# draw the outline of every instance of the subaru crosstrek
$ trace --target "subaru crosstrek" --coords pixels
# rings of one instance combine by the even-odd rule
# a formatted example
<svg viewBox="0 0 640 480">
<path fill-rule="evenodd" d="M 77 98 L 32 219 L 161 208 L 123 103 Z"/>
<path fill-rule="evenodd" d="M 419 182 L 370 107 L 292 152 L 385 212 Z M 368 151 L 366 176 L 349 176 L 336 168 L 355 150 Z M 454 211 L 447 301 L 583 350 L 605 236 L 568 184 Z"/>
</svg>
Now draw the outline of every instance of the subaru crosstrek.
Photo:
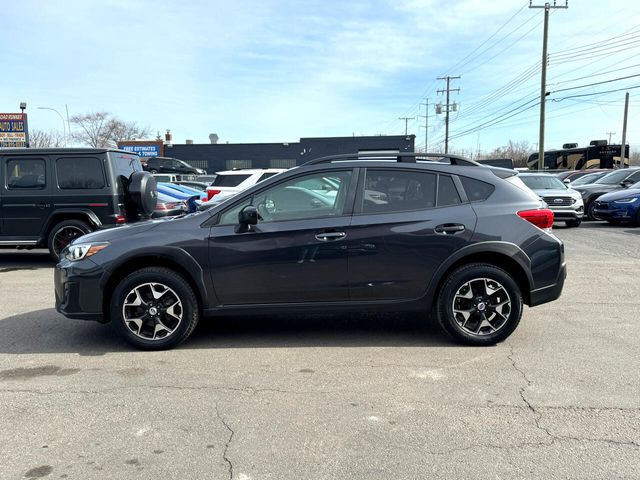
<svg viewBox="0 0 640 480">
<path fill-rule="evenodd" d="M 563 243 L 550 232 L 554 215 L 518 178 L 515 171 L 488 167 L 451 155 L 437 155 L 433 161 L 423 161 L 427 154 L 403 154 L 390 158 L 374 154 L 324 157 L 270 178 L 204 212 L 89 234 L 74 241 L 66 250 L 55 272 L 56 309 L 68 317 L 110 323 L 128 342 L 142 349 L 163 349 L 177 345 L 190 335 L 201 318 L 216 315 L 323 311 L 416 311 L 434 314 L 445 331 L 460 342 L 473 345 L 491 345 L 506 339 L 517 327 L 525 305 L 534 306 L 557 299 L 561 295 L 566 272 Z"/>
</svg>

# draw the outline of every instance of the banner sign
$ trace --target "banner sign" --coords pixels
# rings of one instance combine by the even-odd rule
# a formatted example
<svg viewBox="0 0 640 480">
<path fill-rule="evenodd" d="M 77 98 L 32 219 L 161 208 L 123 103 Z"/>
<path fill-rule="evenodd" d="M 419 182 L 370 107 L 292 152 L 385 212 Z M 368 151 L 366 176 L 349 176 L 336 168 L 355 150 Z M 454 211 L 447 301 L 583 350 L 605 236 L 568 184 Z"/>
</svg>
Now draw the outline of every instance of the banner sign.
<svg viewBox="0 0 640 480">
<path fill-rule="evenodd" d="M 20 113 L 0 113 L 0 148 L 5 147 L 27 147 L 28 145 L 27 115 Z"/>
<path fill-rule="evenodd" d="M 160 156 L 160 150 L 158 144 L 149 144 L 147 145 L 119 145 L 118 148 L 122 150 L 128 151 L 136 154 L 141 157 L 156 157 Z"/>
</svg>

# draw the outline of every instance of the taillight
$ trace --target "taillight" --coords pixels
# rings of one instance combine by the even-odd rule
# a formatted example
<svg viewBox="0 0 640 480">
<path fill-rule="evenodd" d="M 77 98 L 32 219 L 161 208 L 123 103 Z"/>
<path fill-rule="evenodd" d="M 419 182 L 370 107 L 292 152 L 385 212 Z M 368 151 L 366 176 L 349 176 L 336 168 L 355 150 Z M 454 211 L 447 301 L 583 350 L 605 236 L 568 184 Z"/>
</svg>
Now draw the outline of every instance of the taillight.
<svg viewBox="0 0 640 480">
<path fill-rule="evenodd" d="M 210 200 L 216 195 L 220 193 L 222 191 L 218 189 L 207 189 L 207 199 Z"/>
<path fill-rule="evenodd" d="M 517 212 L 518 216 L 528 221 L 537 227 L 544 230 L 549 231 L 551 230 L 554 220 L 554 216 L 553 212 L 549 209 L 535 209 L 533 210 L 526 210 Z"/>
<path fill-rule="evenodd" d="M 127 222 L 126 217 L 123 215 L 115 215 L 115 223 L 118 224 L 123 224 Z"/>
</svg>

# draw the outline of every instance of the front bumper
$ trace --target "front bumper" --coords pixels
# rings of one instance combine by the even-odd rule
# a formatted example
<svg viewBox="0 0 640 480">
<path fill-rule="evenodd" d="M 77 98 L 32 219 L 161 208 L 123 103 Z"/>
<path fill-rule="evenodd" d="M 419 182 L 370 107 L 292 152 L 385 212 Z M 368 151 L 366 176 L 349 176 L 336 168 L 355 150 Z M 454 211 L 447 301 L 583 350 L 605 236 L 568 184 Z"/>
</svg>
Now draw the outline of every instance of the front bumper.
<svg viewBox="0 0 640 480">
<path fill-rule="evenodd" d="M 633 204 L 617 204 L 613 202 L 608 203 L 604 203 L 596 201 L 594 205 L 593 214 L 596 219 L 611 221 L 619 221 L 623 222 L 628 221 L 633 221 L 637 215 L 638 207 Z"/>
<path fill-rule="evenodd" d="M 554 214 L 554 220 L 560 220 L 558 221 L 569 220 L 581 220 L 584 216 L 584 209 L 582 204 L 578 208 L 567 208 L 569 207 L 562 208 L 558 208 L 550 207 Z"/>
<path fill-rule="evenodd" d="M 105 271 L 90 260 L 86 259 L 78 262 L 71 262 L 64 260 L 57 264 L 54 272 L 55 302 L 56 310 L 68 318 L 104 322 L 105 320 L 102 307 L 103 299 L 101 281 Z"/>
</svg>

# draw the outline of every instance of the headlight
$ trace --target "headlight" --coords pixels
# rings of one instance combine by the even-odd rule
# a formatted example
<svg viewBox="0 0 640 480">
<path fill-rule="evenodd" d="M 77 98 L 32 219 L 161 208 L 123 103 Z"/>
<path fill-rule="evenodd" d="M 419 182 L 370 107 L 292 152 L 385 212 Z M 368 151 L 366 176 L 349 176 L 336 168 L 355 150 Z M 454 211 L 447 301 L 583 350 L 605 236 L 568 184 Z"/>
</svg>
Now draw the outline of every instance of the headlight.
<svg viewBox="0 0 640 480">
<path fill-rule="evenodd" d="M 107 242 L 97 242 L 95 243 L 82 243 L 71 245 L 67 247 L 64 253 L 65 258 L 70 261 L 78 261 L 92 256 L 106 247 L 110 244 Z"/>
<path fill-rule="evenodd" d="M 613 204 L 614 203 L 616 203 L 623 204 L 632 203 L 638 200 L 638 197 L 629 197 L 631 198 L 626 198 L 618 200 L 614 200 Z"/>
</svg>

